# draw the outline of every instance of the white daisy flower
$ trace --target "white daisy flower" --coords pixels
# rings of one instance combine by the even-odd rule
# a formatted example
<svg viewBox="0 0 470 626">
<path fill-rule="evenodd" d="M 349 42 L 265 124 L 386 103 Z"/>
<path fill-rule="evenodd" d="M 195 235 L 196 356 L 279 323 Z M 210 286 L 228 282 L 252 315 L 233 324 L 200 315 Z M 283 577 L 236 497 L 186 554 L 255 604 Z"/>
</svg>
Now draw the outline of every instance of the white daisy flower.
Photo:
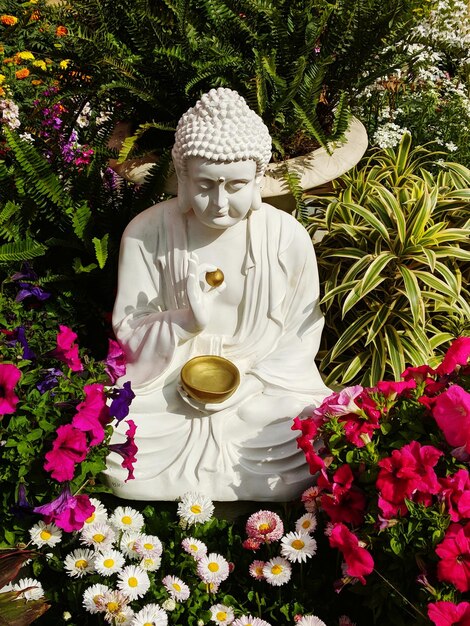
<svg viewBox="0 0 470 626">
<path fill-rule="evenodd" d="M 92 547 L 96 550 L 103 551 L 111 548 L 116 539 L 116 534 L 113 528 L 109 525 L 103 522 L 99 522 L 90 525 L 82 530 L 80 540 L 82 544 Z"/>
<path fill-rule="evenodd" d="M 212 552 L 211 554 L 201 557 L 197 562 L 197 572 L 200 578 L 206 583 L 219 583 L 224 580 L 229 576 L 229 564 L 223 556 Z"/>
<path fill-rule="evenodd" d="M 144 525 L 144 518 L 138 511 L 130 507 L 124 507 L 118 506 L 110 517 L 109 522 L 117 529 L 126 531 L 131 530 L 139 532 Z"/>
<path fill-rule="evenodd" d="M 95 552 L 89 549 L 77 549 L 65 557 L 64 568 L 69 576 L 79 578 L 94 571 L 94 562 Z"/>
<path fill-rule="evenodd" d="M 172 598 L 168 598 L 162 603 L 162 607 L 165 611 L 170 612 L 176 609 L 176 603 L 174 599 Z"/>
<path fill-rule="evenodd" d="M 289 561 L 281 557 L 275 557 L 268 561 L 263 568 L 263 574 L 268 583 L 274 586 L 280 586 L 288 582 L 291 578 L 292 570 Z"/>
<path fill-rule="evenodd" d="M 123 568 L 120 574 L 119 572 L 117 585 L 118 589 L 127 595 L 132 600 L 136 599 L 145 595 L 150 586 L 150 581 L 147 572 L 138 566 L 130 565 Z"/>
<path fill-rule="evenodd" d="M 307 533 L 303 532 L 290 532 L 281 539 L 281 554 L 292 562 L 304 562 L 315 554 L 317 550 L 317 545 L 316 540 Z"/>
<path fill-rule="evenodd" d="M 297 626 L 326 626 L 326 624 L 319 618 L 315 616 L 308 615 L 304 615 L 297 623 Z"/>
<path fill-rule="evenodd" d="M 57 527 L 54 523 L 47 524 L 42 521 L 40 521 L 32 527 L 29 531 L 32 543 L 39 548 L 46 546 L 52 547 L 61 541 L 62 535 L 62 530 Z"/>
<path fill-rule="evenodd" d="M 122 536 L 120 542 L 120 548 L 125 555 L 130 558 L 134 560 L 140 559 L 141 557 L 137 552 L 135 548 L 136 542 L 140 538 L 140 533 L 133 531 L 126 531 Z"/>
<path fill-rule="evenodd" d="M 90 498 L 90 502 L 95 508 L 95 509 L 91 516 L 86 519 L 83 526 L 82 530 L 92 524 L 97 523 L 104 523 L 108 521 L 108 513 L 106 509 L 102 503 L 98 499 L 94 498 Z"/>
<path fill-rule="evenodd" d="M 17 598 L 22 598 L 28 601 L 33 600 L 37 600 L 44 597 L 44 592 L 41 583 L 37 580 L 30 578 L 24 578 L 19 580 L 12 587 L 12 591 L 20 592 Z"/>
<path fill-rule="evenodd" d="M 246 616 L 242 616 L 234 621 L 231 626 L 270 626 L 272 625 L 262 619 L 250 615 Z"/>
<path fill-rule="evenodd" d="M 189 588 L 182 580 L 175 576 L 169 575 L 162 579 L 162 583 L 170 595 L 172 599 L 178 602 L 184 601 L 188 599 L 190 595 L 190 591 Z"/>
<path fill-rule="evenodd" d="M 119 590 L 109 589 L 98 596 L 96 603 L 98 611 L 105 613 L 105 620 L 111 623 L 115 616 L 123 614 L 125 615 L 125 610 L 128 606 L 129 602 L 129 598 Z"/>
<path fill-rule="evenodd" d="M 217 624 L 222 625 L 227 625 L 232 623 L 234 619 L 234 613 L 232 608 L 222 604 L 217 604 L 210 607 L 211 617 L 210 619 Z"/>
<path fill-rule="evenodd" d="M 181 544 L 184 550 L 196 559 L 198 559 L 207 554 L 207 546 L 203 542 L 191 537 L 184 539 Z"/>
<path fill-rule="evenodd" d="M 137 613 L 135 615 L 131 626 L 168 626 L 168 615 L 160 605 L 151 603 L 145 606 Z"/>
<path fill-rule="evenodd" d="M 143 569 L 147 571 L 156 571 L 160 568 L 161 564 L 161 558 L 159 557 L 154 558 L 150 557 L 145 557 L 140 561 L 139 566 Z"/>
<path fill-rule="evenodd" d="M 113 549 L 110 549 L 96 554 L 94 563 L 95 569 L 98 573 L 107 576 L 111 575 L 119 571 L 125 563 L 125 559 L 121 552 Z"/>
<path fill-rule="evenodd" d="M 150 535 L 141 535 L 135 542 L 135 551 L 141 556 L 145 558 L 157 558 L 161 556 L 163 551 L 162 543 L 158 537 Z"/>
<path fill-rule="evenodd" d="M 134 612 L 130 606 L 124 606 L 123 608 L 117 611 L 109 612 L 107 611 L 104 616 L 105 621 L 106 621 L 114 626 L 130 626 L 133 620 L 134 616 Z"/>
<path fill-rule="evenodd" d="M 299 518 L 296 522 L 295 527 L 296 531 L 299 532 L 313 533 L 317 526 L 317 520 L 314 514 L 310 513 L 306 513 Z"/>
<path fill-rule="evenodd" d="M 94 584 L 86 589 L 83 594 L 83 599 L 82 603 L 85 609 L 90 613 L 94 614 L 103 611 L 103 606 L 102 602 L 106 593 L 110 591 L 109 587 L 105 585 L 101 584 Z"/>
<path fill-rule="evenodd" d="M 183 495 L 179 503 L 177 512 L 181 519 L 189 524 L 203 523 L 211 519 L 214 510 L 214 506 L 211 500 L 204 495 L 190 492 Z"/>
</svg>

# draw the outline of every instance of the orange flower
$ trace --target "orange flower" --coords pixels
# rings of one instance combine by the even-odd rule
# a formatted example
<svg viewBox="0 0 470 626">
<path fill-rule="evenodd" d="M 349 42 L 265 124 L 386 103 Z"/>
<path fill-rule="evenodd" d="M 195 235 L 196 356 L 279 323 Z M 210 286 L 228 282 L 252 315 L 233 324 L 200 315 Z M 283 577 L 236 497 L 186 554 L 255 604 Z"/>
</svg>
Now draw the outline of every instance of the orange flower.
<svg viewBox="0 0 470 626">
<path fill-rule="evenodd" d="M 17 79 L 23 79 L 29 76 L 30 72 L 29 69 L 25 68 L 23 68 L 15 72 L 15 75 Z"/>
<path fill-rule="evenodd" d="M 67 35 L 68 33 L 68 29 L 64 26 L 58 26 L 56 29 L 56 36 L 58 37 L 62 37 Z"/>
<path fill-rule="evenodd" d="M 0 19 L 1 23 L 7 26 L 11 26 L 15 25 L 18 21 L 18 18 L 14 16 L 3 14 L 5 15 L 1 15 Z"/>
<path fill-rule="evenodd" d="M 33 79 L 31 82 L 31 84 L 36 86 L 42 84 L 43 81 L 38 79 Z"/>
<path fill-rule="evenodd" d="M 4 96 L 5 95 L 5 91 L 1 86 L 0 88 L 0 96 Z"/>
<path fill-rule="evenodd" d="M 31 14 L 30 19 L 30 21 L 38 21 L 40 19 L 40 15 L 39 11 L 35 11 Z"/>
</svg>

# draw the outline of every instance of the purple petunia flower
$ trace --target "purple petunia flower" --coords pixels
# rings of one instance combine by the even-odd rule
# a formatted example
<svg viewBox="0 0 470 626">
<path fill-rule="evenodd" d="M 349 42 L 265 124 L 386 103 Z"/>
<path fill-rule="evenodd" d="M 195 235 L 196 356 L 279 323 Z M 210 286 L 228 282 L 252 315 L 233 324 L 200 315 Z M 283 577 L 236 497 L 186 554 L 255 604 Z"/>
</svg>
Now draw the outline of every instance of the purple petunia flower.
<svg viewBox="0 0 470 626">
<path fill-rule="evenodd" d="M 36 355 L 29 347 L 25 334 L 25 327 L 21 326 L 14 329 L 13 334 L 14 338 L 6 343 L 9 346 L 14 346 L 18 343 L 22 344 L 23 350 L 23 359 L 28 360 L 32 360 L 36 359 Z"/>
<path fill-rule="evenodd" d="M 58 376 L 64 376 L 63 372 L 59 369 L 55 368 L 50 368 L 46 370 L 47 372 L 42 381 L 37 384 L 36 387 L 40 392 L 42 394 L 49 390 L 53 389 L 58 383 Z"/>
<path fill-rule="evenodd" d="M 51 294 L 47 292 L 40 287 L 39 286 L 24 282 L 17 282 L 21 288 L 17 295 L 15 301 L 20 302 L 29 297 L 34 297 L 40 301 L 43 301 L 49 298 Z"/>
<path fill-rule="evenodd" d="M 135 395 L 131 388 L 131 384 L 129 381 L 124 383 L 123 387 L 118 390 L 113 390 L 113 399 L 110 408 L 110 415 L 120 421 L 128 415 L 130 405 Z"/>
</svg>

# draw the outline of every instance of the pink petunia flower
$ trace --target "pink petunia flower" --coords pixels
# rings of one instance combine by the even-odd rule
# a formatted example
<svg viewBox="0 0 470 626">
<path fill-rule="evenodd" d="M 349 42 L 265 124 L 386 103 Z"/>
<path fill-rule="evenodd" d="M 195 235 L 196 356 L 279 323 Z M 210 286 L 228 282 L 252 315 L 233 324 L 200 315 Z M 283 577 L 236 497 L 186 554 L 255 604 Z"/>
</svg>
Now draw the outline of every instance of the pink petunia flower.
<svg viewBox="0 0 470 626">
<path fill-rule="evenodd" d="M 7 414 L 11 414 L 15 412 L 17 404 L 19 400 L 18 396 L 14 393 L 14 389 L 21 376 L 21 370 L 12 364 L 6 364 L 0 363 L 0 416 Z"/>
<path fill-rule="evenodd" d="M 65 362 L 72 371 L 83 371 L 83 366 L 79 357 L 78 346 L 74 343 L 78 335 L 65 325 L 59 325 L 59 332 L 57 336 L 57 347 L 53 354 L 57 358 L 62 361 Z"/>
<path fill-rule="evenodd" d="M 134 479 L 134 466 L 137 460 L 136 455 L 138 448 L 135 442 L 136 425 L 133 420 L 127 420 L 128 428 L 126 432 L 126 439 L 124 443 L 120 444 L 113 444 L 109 445 L 109 450 L 120 454 L 123 458 L 121 465 L 123 468 L 128 470 L 128 475 L 125 482 Z"/>
<path fill-rule="evenodd" d="M 97 445 L 103 441 L 105 434 L 104 426 L 110 421 L 109 413 L 109 409 L 106 404 L 106 398 L 104 394 L 104 388 L 102 384 L 96 383 L 84 386 L 85 400 L 77 405 L 77 412 L 73 418 L 72 425 L 83 432 L 88 433 L 91 435 L 90 446 Z"/>
<path fill-rule="evenodd" d="M 45 454 L 46 461 L 44 465 L 44 469 L 51 473 L 52 478 L 60 482 L 68 481 L 73 479 L 75 464 L 81 462 L 86 458 L 88 451 L 88 447 L 85 434 L 71 425 L 71 424 L 58 426 L 56 433 L 57 437 L 53 443 L 53 449 Z"/>
<path fill-rule="evenodd" d="M 323 421 L 323 418 L 314 417 L 302 418 L 299 416 L 294 418 L 291 430 L 300 430 L 302 434 L 296 439 L 298 448 L 304 452 L 309 468 L 310 473 L 313 475 L 318 471 L 324 467 L 324 461 L 317 453 L 313 445 L 313 441 L 316 437 L 319 429 Z"/>
<path fill-rule="evenodd" d="M 346 575 L 358 578 L 361 583 L 365 584 L 365 576 L 371 573 L 374 567 L 374 562 L 371 554 L 364 548 L 359 545 L 359 540 L 343 523 L 338 523 L 334 525 L 329 537 L 330 547 L 337 548 L 342 552 L 346 565 Z"/>
<path fill-rule="evenodd" d="M 323 400 L 322 404 L 318 408 L 314 409 L 312 415 L 323 420 L 331 416 L 345 415 L 351 413 L 359 413 L 360 409 L 355 400 L 363 391 L 363 386 L 357 385 L 343 389 L 341 392 L 334 392 Z"/>
<path fill-rule="evenodd" d="M 432 368 L 427 365 L 423 365 L 416 367 L 409 367 L 405 369 L 401 376 L 405 381 L 412 379 L 418 384 L 428 380 L 436 373 Z"/>
<path fill-rule="evenodd" d="M 379 491 L 379 505 L 385 517 L 389 518 L 398 514 L 405 515 L 407 511 L 405 499 L 411 499 L 421 502 L 423 497 L 440 492 L 440 485 L 433 468 L 443 453 L 433 446 L 421 446 L 418 441 L 413 441 L 398 450 L 393 450 L 391 456 L 385 458 L 378 462 L 378 466 L 381 468 L 375 485 Z"/>
<path fill-rule="evenodd" d="M 405 391 L 416 388 L 416 381 L 412 378 L 404 381 L 393 382 L 391 381 L 381 381 L 377 383 L 376 388 L 387 398 L 402 394 Z"/>
<path fill-rule="evenodd" d="M 362 523 L 366 504 L 366 499 L 362 491 L 353 485 L 353 476 L 352 471 L 349 465 L 343 465 L 334 473 L 331 483 L 327 474 L 323 471 L 319 476 L 317 483 L 319 489 L 323 490 L 321 497 L 321 506 L 328 515 L 332 522 L 342 522 L 349 523 L 356 526 Z"/>
<path fill-rule="evenodd" d="M 72 495 L 68 486 L 66 486 L 58 498 L 47 504 L 35 508 L 34 512 L 43 515 L 46 523 L 53 523 L 67 532 L 71 532 L 82 529 L 84 523 L 93 513 L 95 509 L 87 495 Z"/>
<path fill-rule="evenodd" d="M 460 337 L 453 341 L 440 365 L 436 368 L 436 372 L 440 375 L 450 374 L 459 366 L 467 365 L 468 360 L 470 356 L 470 337 Z"/>
<path fill-rule="evenodd" d="M 284 533 L 284 527 L 281 518 L 275 513 L 271 511 L 260 510 L 249 517 L 246 523 L 246 530 L 248 537 L 262 543 L 266 543 L 280 540 Z"/>
<path fill-rule="evenodd" d="M 452 583 L 460 592 L 467 592 L 470 588 L 470 522 L 464 528 L 459 524 L 453 523 L 449 527 L 442 542 L 436 548 L 436 553 L 441 559 L 437 567 L 437 576 L 440 581 L 444 581 Z"/>
<path fill-rule="evenodd" d="M 108 344 L 108 353 L 105 362 L 106 366 L 105 370 L 108 375 L 111 384 L 115 384 L 118 379 L 126 374 L 126 360 L 124 352 L 116 341 L 112 339 L 109 339 Z"/>
<path fill-rule="evenodd" d="M 428 604 L 428 616 L 435 626 L 470 626 L 470 602 L 461 602 L 457 605 L 449 601 L 436 601 L 438 602 Z"/>
<path fill-rule="evenodd" d="M 470 477 L 467 469 L 460 469 L 454 474 L 440 479 L 441 488 L 441 492 L 439 496 L 445 503 L 448 512 L 452 521 L 457 522 L 463 519 L 470 518 Z"/>
<path fill-rule="evenodd" d="M 470 394 L 458 385 L 454 384 L 434 399 L 432 410 L 432 414 L 438 425 L 442 430 L 447 441 L 451 446 L 458 447 L 465 447 L 466 451 L 470 453 Z"/>
</svg>

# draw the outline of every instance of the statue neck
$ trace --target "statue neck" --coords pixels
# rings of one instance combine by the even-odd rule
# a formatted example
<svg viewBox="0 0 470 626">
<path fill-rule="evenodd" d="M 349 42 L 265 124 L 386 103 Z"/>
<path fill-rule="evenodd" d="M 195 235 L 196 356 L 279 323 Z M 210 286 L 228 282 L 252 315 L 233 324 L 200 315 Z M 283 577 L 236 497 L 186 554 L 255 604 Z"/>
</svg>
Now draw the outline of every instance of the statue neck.
<svg viewBox="0 0 470 626">
<path fill-rule="evenodd" d="M 186 218 L 186 227 L 188 239 L 195 248 L 201 247 L 215 243 L 220 244 L 227 242 L 238 237 L 244 237 L 246 232 L 248 216 L 236 224 L 226 229 L 222 229 L 212 228 L 200 222 L 191 211 L 185 214 Z"/>
</svg>

